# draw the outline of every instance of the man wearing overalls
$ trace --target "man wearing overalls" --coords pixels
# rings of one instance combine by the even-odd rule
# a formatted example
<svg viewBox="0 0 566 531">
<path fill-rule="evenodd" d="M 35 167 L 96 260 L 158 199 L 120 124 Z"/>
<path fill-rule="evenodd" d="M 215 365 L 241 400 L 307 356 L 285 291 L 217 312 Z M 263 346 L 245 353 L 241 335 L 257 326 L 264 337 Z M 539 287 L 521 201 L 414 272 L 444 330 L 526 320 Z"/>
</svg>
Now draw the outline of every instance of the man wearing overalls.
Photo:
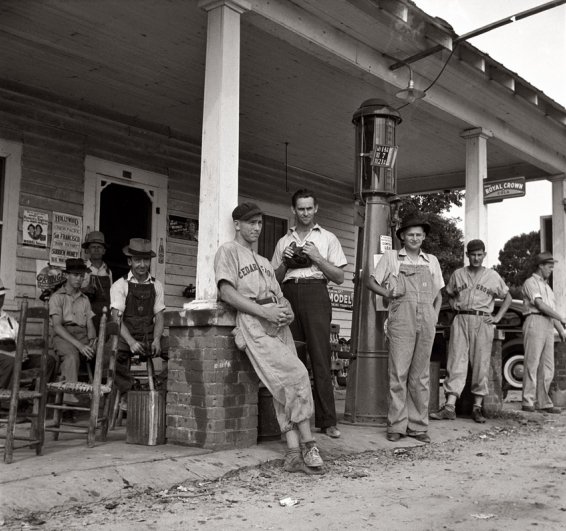
<svg viewBox="0 0 566 531">
<path fill-rule="evenodd" d="M 86 252 L 88 256 L 86 263 L 88 270 L 85 276 L 81 289 L 89 298 L 91 304 L 91 308 L 95 315 L 93 319 L 97 334 L 102 315 L 102 311 L 104 307 L 110 308 L 110 290 L 113 280 L 111 271 L 103 260 L 103 257 L 106 251 L 106 246 L 104 234 L 99 231 L 92 231 L 87 234 L 82 247 Z"/>
<path fill-rule="evenodd" d="M 372 276 L 368 279 L 367 288 L 384 298 L 384 303 L 389 305 L 387 332 L 389 343 L 389 402 L 387 440 L 395 442 L 406 435 L 425 443 L 431 442 L 428 434 L 429 364 L 441 302 L 440 291 L 444 285 L 439 263 L 436 257 L 421 250 L 422 243 L 430 230 L 430 225 L 422 220 L 414 217 L 404 221 L 396 234 L 404 245 L 400 251 L 386 251 L 378 263 Z"/>
<path fill-rule="evenodd" d="M 151 247 L 151 243 L 148 239 L 133 238 L 123 250 L 128 259 L 130 270 L 127 275 L 117 280 L 111 287 L 110 294 L 113 319 L 117 317 L 117 312 L 122 312 L 121 336 L 119 340 L 115 383 L 118 389 L 123 393 L 129 390 L 134 383 L 129 368 L 129 359 L 134 355 L 155 357 L 161 355 L 161 340 L 164 326 L 163 313 L 165 308 L 164 299 L 164 292 L 162 284 L 151 276 L 149 272 L 152 258 L 156 256 Z"/>
</svg>

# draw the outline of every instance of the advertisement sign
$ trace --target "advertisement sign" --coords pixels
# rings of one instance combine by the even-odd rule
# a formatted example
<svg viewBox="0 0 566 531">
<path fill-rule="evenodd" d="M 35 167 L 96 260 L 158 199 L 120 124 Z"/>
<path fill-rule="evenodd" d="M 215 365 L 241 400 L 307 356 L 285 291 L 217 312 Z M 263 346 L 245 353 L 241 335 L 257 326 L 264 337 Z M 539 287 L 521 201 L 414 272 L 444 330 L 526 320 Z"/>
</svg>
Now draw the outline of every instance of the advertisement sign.
<svg viewBox="0 0 566 531">
<path fill-rule="evenodd" d="M 488 182 L 484 182 L 483 186 L 484 192 L 484 197 L 483 201 L 485 205 L 492 202 L 498 202 L 506 199 L 525 196 L 526 192 L 526 183 L 524 177 L 517 177 L 501 180 Z"/>
<path fill-rule="evenodd" d="M 168 236 L 175 238 L 198 242 L 198 219 L 193 219 L 174 215 L 170 215 L 168 218 Z"/>
<path fill-rule="evenodd" d="M 22 241 L 23 245 L 32 247 L 45 248 L 47 247 L 48 222 L 48 213 L 44 212 L 29 210 L 23 210 L 22 237 Z"/>
<path fill-rule="evenodd" d="M 52 236 L 49 263 L 53 266 L 59 266 L 64 267 L 66 259 L 71 258 L 81 258 L 82 226 L 82 217 L 53 211 Z"/>
<path fill-rule="evenodd" d="M 336 308 L 349 310 L 353 310 L 353 296 L 354 292 L 353 289 L 337 288 L 332 286 L 328 288 L 332 308 Z"/>
</svg>

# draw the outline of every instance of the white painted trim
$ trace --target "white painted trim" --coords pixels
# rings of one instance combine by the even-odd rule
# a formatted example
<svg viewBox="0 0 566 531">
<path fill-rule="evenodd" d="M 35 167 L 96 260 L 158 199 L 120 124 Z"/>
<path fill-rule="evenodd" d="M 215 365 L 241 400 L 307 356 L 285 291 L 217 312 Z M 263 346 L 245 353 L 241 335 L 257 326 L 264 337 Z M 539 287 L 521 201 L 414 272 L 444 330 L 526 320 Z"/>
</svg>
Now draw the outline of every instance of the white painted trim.
<svg viewBox="0 0 566 531">
<path fill-rule="evenodd" d="M 83 211 L 83 230 L 98 230 L 99 224 L 101 181 L 105 180 L 132 187 L 154 191 L 154 207 L 159 210 L 159 214 L 155 210 L 153 214 L 152 233 L 151 238 L 152 246 L 157 254 L 160 237 L 166 246 L 167 199 L 168 183 L 168 176 L 138 169 L 134 167 L 105 160 L 90 156 L 85 157 L 85 177 Z M 152 263 L 151 274 L 165 284 L 165 261 L 161 265 L 156 258 Z M 123 177 L 123 172 L 129 172 L 132 176 L 128 178 Z"/>
<path fill-rule="evenodd" d="M 4 284 L 9 290 L 6 294 L 6 309 L 11 309 L 10 301 L 14 301 L 16 294 L 16 274 L 18 221 L 20 201 L 20 193 L 22 169 L 22 143 L 0 139 L 0 157 L 5 158 L 4 200 L 3 209 L 3 222 L 0 263 L 1 278 Z"/>
</svg>

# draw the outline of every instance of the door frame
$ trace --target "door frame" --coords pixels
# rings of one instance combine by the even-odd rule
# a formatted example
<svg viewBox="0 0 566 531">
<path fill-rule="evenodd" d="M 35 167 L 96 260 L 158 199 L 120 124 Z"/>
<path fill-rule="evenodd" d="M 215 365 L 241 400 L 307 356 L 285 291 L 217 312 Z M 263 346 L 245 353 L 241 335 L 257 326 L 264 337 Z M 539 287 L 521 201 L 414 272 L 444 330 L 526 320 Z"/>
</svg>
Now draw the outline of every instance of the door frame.
<svg viewBox="0 0 566 531">
<path fill-rule="evenodd" d="M 88 227 L 92 230 L 99 230 L 101 180 L 105 180 L 122 185 L 153 191 L 153 200 L 154 210 L 152 214 L 151 241 L 153 250 L 158 254 L 159 239 L 163 237 L 164 249 L 166 249 L 167 192 L 168 186 L 168 176 L 139 169 L 129 165 L 120 164 L 88 155 L 85 158 L 85 172 L 83 214 L 83 229 L 86 233 Z M 161 265 L 156 257 L 152 262 L 150 273 L 164 284 L 165 280 L 165 261 Z"/>
</svg>

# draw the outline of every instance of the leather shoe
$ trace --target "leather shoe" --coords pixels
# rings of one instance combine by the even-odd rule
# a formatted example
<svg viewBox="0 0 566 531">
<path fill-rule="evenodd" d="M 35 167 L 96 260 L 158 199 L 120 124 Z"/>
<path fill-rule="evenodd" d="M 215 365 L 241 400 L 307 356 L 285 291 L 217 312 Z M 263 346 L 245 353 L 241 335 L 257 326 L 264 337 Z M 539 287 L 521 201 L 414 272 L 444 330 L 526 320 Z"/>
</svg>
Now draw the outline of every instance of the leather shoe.
<svg viewBox="0 0 566 531">
<path fill-rule="evenodd" d="M 407 432 L 407 436 L 411 437 L 415 439 L 420 442 L 428 444 L 431 443 L 431 439 L 429 435 L 425 432 Z"/>
<path fill-rule="evenodd" d="M 561 408 L 554 406 L 551 407 L 543 408 L 538 411 L 540 411 L 553 414 L 560 414 L 561 412 Z"/>
<path fill-rule="evenodd" d="M 522 411 L 529 412 L 535 412 L 535 408 L 533 406 L 523 405 L 522 407 Z"/>
<path fill-rule="evenodd" d="M 387 433 L 386 437 L 388 441 L 394 442 L 398 442 L 401 438 L 403 436 L 399 433 L 391 432 L 393 433 Z"/>
<path fill-rule="evenodd" d="M 478 423 L 485 423 L 486 421 L 485 417 L 483 416 L 481 407 L 473 407 L 472 413 L 472 417 L 475 422 Z"/>
<path fill-rule="evenodd" d="M 324 428 L 320 431 L 323 433 L 332 438 L 338 438 L 341 436 L 341 432 L 339 430 L 336 426 L 329 426 L 331 427 Z"/>
</svg>

